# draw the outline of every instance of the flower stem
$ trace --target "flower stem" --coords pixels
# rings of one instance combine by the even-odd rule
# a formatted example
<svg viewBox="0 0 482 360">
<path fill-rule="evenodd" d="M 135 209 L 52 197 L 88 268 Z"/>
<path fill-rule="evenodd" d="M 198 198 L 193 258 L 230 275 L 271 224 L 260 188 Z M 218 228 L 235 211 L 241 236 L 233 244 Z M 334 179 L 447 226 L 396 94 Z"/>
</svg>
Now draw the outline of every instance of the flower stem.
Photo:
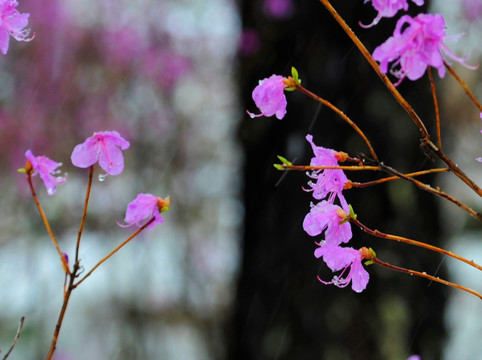
<svg viewBox="0 0 482 360">
<path fill-rule="evenodd" d="M 432 93 L 433 95 L 434 102 L 434 106 L 436 118 L 437 135 L 438 143 L 438 149 L 442 151 L 441 135 L 440 118 L 438 101 L 436 91 L 435 85 L 432 73 L 431 67 L 428 67 L 427 71 L 430 80 Z"/>
<path fill-rule="evenodd" d="M 73 271 L 69 275 L 69 281 L 67 289 L 64 293 L 64 297 L 63 302 L 55 328 L 50 347 L 49 352 L 46 359 L 51 360 L 53 356 L 56 349 L 56 345 L 65 314 L 72 292 L 76 288 L 73 284 L 76 277 L 78 276 L 79 266 L 78 262 L 73 264 Z"/>
<path fill-rule="evenodd" d="M 29 185 L 32 195 L 37 207 L 45 227 L 59 255 L 64 268 L 66 272 L 70 273 L 69 267 L 66 261 L 55 237 L 39 201 L 34 188 L 31 177 L 31 174 L 27 173 L 27 181 Z"/>
<path fill-rule="evenodd" d="M 88 203 L 89 201 L 92 184 L 94 168 L 93 164 L 89 169 L 88 185 L 87 188 L 84 204 L 83 212 L 79 229 L 76 243 L 75 256 L 75 264 L 77 264 L 78 266 L 79 260 L 79 254 L 80 242 L 82 235 L 83 229 L 85 225 L 85 221 L 87 213 Z"/>
<path fill-rule="evenodd" d="M 75 288 L 78 286 L 96 270 L 100 265 L 106 261 L 111 257 L 124 246 L 134 238 L 149 225 L 156 219 L 152 218 L 124 241 L 119 245 L 112 251 L 95 265 L 86 275 L 75 284 L 72 286 Z"/>
<path fill-rule="evenodd" d="M 477 107 L 480 112 L 482 112 L 482 107 L 481 105 L 475 96 L 471 91 L 467 85 L 457 74 L 452 68 L 445 60 L 444 64 L 447 69 L 450 73 L 464 90 L 467 95 L 471 100 Z"/>
<path fill-rule="evenodd" d="M 350 180 L 350 188 L 353 187 L 362 188 L 374 185 L 380 184 L 386 182 L 395 180 L 399 180 L 401 178 L 398 176 L 390 176 L 392 177 L 388 177 L 372 181 L 362 183 L 356 182 L 351 182 Z M 411 173 L 405 174 L 405 176 L 410 177 L 420 176 L 423 175 L 431 173 L 445 172 L 450 171 L 448 168 L 436 168 L 434 169 L 430 169 Z"/>
<path fill-rule="evenodd" d="M 372 170 L 377 171 L 382 170 L 380 167 L 376 166 L 320 166 L 298 165 L 291 165 L 281 164 L 281 166 L 284 170 L 288 170 L 309 171 L 316 170 L 335 169 L 353 171 L 368 170 Z"/>
<path fill-rule="evenodd" d="M 20 336 L 23 326 L 25 318 L 23 315 L 20 320 L 19 327 L 18 325 L 17 331 L 14 338 L 11 346 L 7 352 L 2 359 L 2 360 L 6 360 L 10 354 L 13 350 Z"/>
<path fill-rule="evenodd" d="M 420 272 L 404 268 L 398 266 L 392 265 L 386 262 L 384 262 L 375 257 L 371 257 L 370 260 L 377 264 L 387 268 L 412 275 L 415 275 L 421 277 L 449 286 L 465 291 L 471 294 L 476 296 L 480 299 L 482 299 L 482 295 L 477 292 L 473 290 L 458 284 L 447 281 L 431 275 L 429 275 L 424 272 Z"/>
<path fill-rule="evenodd" d="M 415 185 L 421 189 L 441 197 L 455 204 L 475 218 L 480 221 L 482 221 L 482 214 L 475 211 L 466 205 L 450 195 L 442 191 L 438 188 L 440 187 L 434 188 L 429 185 L 422 182 L 406 175 L 382 163 L 375 163 L 379 166 L 385 171 L 391 174 L 399 177 L 411 182 Z"/>
<path fill-rule="evenodd" d="M 358 134 L 364 141 L 368 148 L 371 154 L 374 159 L 378 159 L 378 158 L 370 142 L 366 136 L 363 132 L 350 118 L 334 105 L 328 101 L 320 97 L 308 90 L 303 87 L 299 84 L 296 84 L 296 88 L 304 94 L 309 96 L 315 100 L 323 104 L 328 107 L 337 114 L 355 130 Z"/>
<path fill-rule="evenodd" d="M 454 258 L 465 263 L 474 267 L 482 271 L 482 266 L 479 265 L 472 260 L 467 259 L 444 249 L 422 242 L 421 242 L 404 237 L 384 233 L 377 230 L 373 230 L 369 228 L 365 225 L 356 219 L 352 217 L 348 220 L 357 226 L 358 226 L 365 232 L 373 236 L 386 239 L 393 240 L 406 243 L 412 245 L 417 246 L 449 256 Z"/>
<path fill-rule="evenodd" d="M 330 3 L 329 0 L 319 0 L 331 14 L 343 29 L 357 47 L 362 54 L 375 71 L 385 85 L 399 103 L 402 106 L 412 119 L 421 132 L 423 138 L 429 140 L 430 137 L 426 128 L 422 121 L 410 105 L 398 91 L 386 75 L 381 72 L 378 65 L 366 48 L 353 31 L 346 23 L 343 18 L 339 15 Z"/>
</svg>

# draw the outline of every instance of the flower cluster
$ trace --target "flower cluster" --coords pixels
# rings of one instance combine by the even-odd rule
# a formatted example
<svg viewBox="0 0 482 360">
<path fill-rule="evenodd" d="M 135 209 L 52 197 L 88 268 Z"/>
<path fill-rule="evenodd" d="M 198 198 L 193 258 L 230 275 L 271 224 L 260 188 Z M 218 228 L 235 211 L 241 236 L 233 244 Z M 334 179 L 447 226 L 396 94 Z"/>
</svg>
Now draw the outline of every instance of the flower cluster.
<svg viewBox="0 0 482 360">
<path fill-rule="evenodd" d="M 416 80 L 423 76 L 428 66 L 436 67 L 440 77 L 444 77 L 445 73 L 444 59 L 442 56 L 442 52 L 450 58 L 463 64 L 464 60 L 454 55 L 443 42 L 447 38 L 445 32 L 445 21 L 441 14 L 420 14 L 414 18 L 407 15 L 401 17 L 397 23 L 393 35 L 382 44 L 376 48 L 373 54 L 373 58 L 380 63 L 380 69 L 382 73 L 386 73 L 388 69 L 388 63 L 393 62 L 391 69 L 392 74 L 401 80 L 407 77 L 411 80 Z"/>
<path fill-rule="evenodd" d="M 397 22 L 393 35 L 375 49 L 372 55 L 374 59 L 380 63 L 380 71 L 386 75 L 388 68 L 388 64 L 392 63 L 390 71 L 398 79 L 397 86 L 406 77 L 411 80 L 417 80 L 423 76 L 428 66 L 437 68 L 440 78 L 445 76 L 444 56 L 458 62 L 471 69 L 476 68 L 466 65 L 463 59 L 452 53 L 444 43 L 447 38 L 445 20 L 441 14 L 420 14 L 413 18 L 408 15 L 402 16 Z M 394 17 L 400 9 L 408 10 L 408 0 L 364 0 L 371 1 L 378 14 L 371 24 L 361 26 L 367 28 L 377 24 L 383 17 Z M 416 5 L 420 6 L 424 4 L 424 0 L 412 0 Z"/>
<path fill-rule="evenodd" d="M 341 247 L 340 244 L 349 242 L 352 237 L 351 225 L 347 220 L 350 212 L 350 208 L 342 192 L 348 180 L 342 169 L 323 169 L 315 170 L 308 174 L 311 179 L 308 184 L 312 188 L 305 191 L 312 191 L 314 199 L 321 200 L 318 204 L 312 204 L 310 211 L 306 216 L 303 223 L 304 230 L 311 236 L 318 236 L 324 232 L 324 239 L 317 243 L 319 247 L 315 251 L 315 257 L 322 258 L 329 268 L 333 271 L 342 271 L 340 275 L 335 275 L 331 281 L 327 282 L 319 279 L 323 284 L 333 284 L 339 287 L 345 287 L 351 282 L 352 289 L 357 292 L 364 291 L 370 277 L 362 265 L 363 256 L 360 251 L 349 247 Z M 311 145 L 315 156 L 311 159 L 310 166 L 339 166 L 339 161 L 343 161 L 348 156 L 344 153 L 314 145 L 312 135 L 307 135 L 306 139 Z M 334 204 L 337 199 L 341 205 Z"/>
<path fill-rule="evenodd" d="M 34 36 L 28 38 L 31 29 L 24 29 L 28 24 L 29 13 L 21 14 L 16 8 L 19 3 L 15 0 L 0 0 L 0 50 L 4 55 L 7 53 L 9 46 L 9 36 L 10 36 L 19 41 L 31 41 Z"/>
<path fill-rule="evenodd" d="M 75 146 L 71 156 L 71 160 L 74 166 L 81 168 L 87 168 L 97 163 L 107 173 L 98 177 L 102 180 L 108 175 L 118 175 L 124 170 L 124 157 L 121 150 L 126 150 L 131 145 L 116 131 L 104 131 L 100 132 L 96 132 L 81 144 Z M 126 225 L 117 224 L 123 227 L 135 225 L 143 226 L 147 224 L 147 228 L 152 228 L 157 224 L 161 224 L 163 220 L 160 213 L 169 210 L 170 202 L 170 198 L 160 198 L 150 194 L 141 193 L 127 207 L 125 219 Z M 46 187 L 48 195 L 53 195 L 56 191 L 57 185 L 64 183 L 68 177 L 58 175 L 60 171 L 58 169 L 62 164 L 54 161 L 44 156 L 34 156 L 31 150 L 27 150 L 25 154 L 28 160 L 24 169 L 19 169 L 19 172 L 27 174 L 30 177 L 38 174 Z"/>
</svg>

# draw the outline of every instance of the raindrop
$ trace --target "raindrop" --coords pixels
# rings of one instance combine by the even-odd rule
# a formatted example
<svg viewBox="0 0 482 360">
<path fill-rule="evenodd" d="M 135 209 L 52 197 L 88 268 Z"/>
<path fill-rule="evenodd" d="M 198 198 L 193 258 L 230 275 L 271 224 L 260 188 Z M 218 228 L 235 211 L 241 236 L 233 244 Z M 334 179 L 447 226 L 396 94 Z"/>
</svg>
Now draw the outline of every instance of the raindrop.
<svg viewBox="0 0 482 360">
<path fill-rule="evenodd" d="M 103 182 L 107 176 L 107 174 L 99 174 L 98 176 L 98 180 L 101 182 Z"/>
</svg>

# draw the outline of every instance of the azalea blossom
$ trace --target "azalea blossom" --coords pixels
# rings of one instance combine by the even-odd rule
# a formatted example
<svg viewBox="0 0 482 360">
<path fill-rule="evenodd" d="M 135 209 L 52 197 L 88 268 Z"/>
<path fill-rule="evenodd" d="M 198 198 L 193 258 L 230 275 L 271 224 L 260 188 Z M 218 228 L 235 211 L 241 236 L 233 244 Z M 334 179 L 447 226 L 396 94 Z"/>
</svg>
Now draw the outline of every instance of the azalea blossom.
<svg viewBox="0 0 482 360">
<path fill-rule="evenodd" d="M 420 14 L 414 18 L 407 15 L 402 16 L 397 23 L 392 37 L 388 38 L 385 42 L 376 48 L 373 53 L 373 58 L 380 63 L 380 71 L 387 74 L 388 68 L 388 64 L 393 61 L 390 72 L 399 79 L 397 86 L 406 76 L 411 80 L 416 80 L 423 76 L 428 66 L 431 66 L 438 69 L 439 76 L 444 77 L 446 71 L 444 65 L 442 53 L 469 68 L 475 68 L 469 66 L 464 63 L 464 59 L 458 57 L 453 54 L 443 42 L 447 39 L 445 31 L 446 27 L 444 18 L 439 14 Z"/>
<path fill-rule="evenodd" d="M 144 226 L 141 223 L 145 224 L 154 219 L 146 228 L 153 228 L 156 224 L 160 224 L 164 221 L 161 215 L 161 213 L 168 210 L 170 205 L 170 200 L 169 196 L 164 199 L 150 194 L 140 193 L 133 201 L 128 204 L 124 221 L 127 225 L 117 224 L 122 227 L 128 227 L 134 225 Z"/>
<path fill-rule="evenodd" d="M 306 191 L 313 191 L 313 198 L 320 200 L 329 196 L 329 200 L 332 204 L 337 196 L 343 209 L 347 214 L 349 211 L 349 207 L 347 202 L 342 193 L 344 186 L 348 181 L 348 180 L 342 169 L 327 169 L 323 170 L 315 170 L 309 174 L 309 177 L 315 180 L 308 183 L 311 189 Z M 339 166 L 338 160 L 346 155 L 346 154 L 322 147 L 314 144 L 312 135 L 308 134 L 305 139 L 311 144 L 314 155 L 310 162 L 310 166 Z"/>
<path fill-rule="evenodd" d="M 256 105 L 262 113 L 258 114 L 254 114 L 248 111 L 246 112 L 253 118 L 263 116 L 270 117 L 274 115 L 279 119 L 281 119 L 286 115 L 287 100 L 284 91 L 286 85 L 284 81 L 285 77 L 278 75 L 272 75 L 271 77 L 260 80 L 258 86 L 252 91 L 252 97 Z"/>
<path fill-rule="evenodd" d="M 19 41 L 31 41 L 34 36 L 28 38 L 31 29 L 24 29 L 28 24 L 29 13 L 21 14 L 18 10 L 14 9 L 18 6 L 18 2 L 14 0 L 0 0 L 0 50 L 4 55 L 7 53 L 9 46 L 9 36 L 10 36 Z"/>
<path fill-rule="evenodd" d="M 319 258 L 322 257 L 327 266 L 333 271 L 342 271 L 340 275 L 335 275 L 332 280 L 328 282 L 324 281 L 319 278 L 319 281 L 325 284 L 333 284 L 341 288 L 346 287 L 351 282 L 351 286 L 354 291 L 359 293 L 365 289 L 369 279 L 369 275 L 362 265 L 363 256 L 360 251 L 349 247 L 340 247 L 322 243 L 315 251 L 315 257 Z"/>
<path fill-rule="evenodd" d="M 404 9 L 402 10 L 407 11 L 409 6 L 408 4 L 408 0 L 365 0 L 365 3 L 371 1 L 373 7 L 378 13 L 370 25 L 365 25 L 359 24 L 363 27 L 367 28 L 376 25 L 380 21 L 383 16 L 389 18 L 395 16 L 399 10 Z M 420 6 L 424 4 L 424 0 L 412 0 L 416 5 Z"/>
<path fill-rule="evenodd" d="M 117 131 L 104 131 L 102 132 L 96 132 L 83 143 L 76 146 L 75 147 L 71 156 L 72 163 L 77 167 L 82 168 L 86 168 L 98 162 L 100 167 L 109 175 L 118 175 L 124 170 L 124 158 L 121 150 L 126 150 L 130 146 L 129 142 L 122 137 L 120 135 Z"/>
<path fill-rule="evenodd" d="M 62 184 L 66 181 L 67 177 L 65 176 L 57 176 L 61 171 L 57 169 L 63 164 L 54 161 L 47 157 L 43 156 L 35 156 L 30 149 L 26 151 L 25 155 L 27 159 L 27 164 L 25 170 L 33 176 L 38 174 L 42 180 L 47 190 L 48 195 L 53 195 L 56 191 L 57 185 Z"/>
<path fill-rule="evenodd" d="M 348 215 L 337 205 L 335 205 L 325 200 L 315 205 L 312 205 L 310 212 L 305 217 L 303 224 L 304 230 L 311 236 L 316 236 L 321 234 L 325 229 L 325 244 L 327 244 L 336 246 L 342 243 L 347 243 L 352 237 L 351 224 L 347 221 L 342 223 Z"/>
</svg>

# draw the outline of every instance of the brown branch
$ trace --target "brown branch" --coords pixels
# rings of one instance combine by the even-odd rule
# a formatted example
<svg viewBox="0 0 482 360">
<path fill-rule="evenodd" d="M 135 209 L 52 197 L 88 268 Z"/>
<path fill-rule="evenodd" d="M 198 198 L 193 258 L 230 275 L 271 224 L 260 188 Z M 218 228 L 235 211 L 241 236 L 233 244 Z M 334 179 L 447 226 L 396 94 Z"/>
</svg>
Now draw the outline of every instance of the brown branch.
<svg viewBox="0 0 482 360">
<path fill-rule="evenodd" d="M 434 81 L 431 69 L 429 66 L 427 70 L 430 80 L 432 93 L 434 101 L 434 106 L 436 118 L 437 135 L 438 145 L 438 149 L 440 150 L 442 149 L 441 136 L 440 118 L 438 100 Z"/>
<path fill-rule="evenodd" d="M 151 219 L 130 236 L 123 242 L 101 260 L 80 280 L 75 284 L 72 286 L 75 288 L 78 286 L 96 270 L 100 265 L 106 261 L 111 257 L 118 251 L 135 237 L 149 225 L 156 219 L 154 217 Z"/>
<path fill-rule="evenodd" d="M 365 225 L 356 219 L 350 216 L 349 221 L 358 226 L 365 232 L 373 236 L 381 238 L 386 239 L 402 242 L 412 245 L 420 247 L 443 254 L 444 255 L 449 256 L 463 262 L 476 268 L 482 272 L 482 266 L 479 265 L 472 260 L 469 260 L 463 257 L 441 248 L 422 242 L 411 239 L 405 237 L 394 235 L 384 233 L 377 230 L 373 230 L 369 228 Z"/>
<path fill-rule="evenodd" d="M 458 284 L 447 281 L 431 275 L 429 275 L 424 272 L 420 272 L 404 268 L 398 266 L 392 265 L 386 262 L 384 262 L 375 257 L 371 257 L 370 260 L 377 264 L 387 268 L 412 275 L 414 275 L 428 279 L 432 281 L 436 282 L 452 287 L 465 291 L 471 294 L 476 296 L 480 299 L 482 299 L 482 295 L 477 292 L 473 290 Z"/>
<path fill-rule="evenodd" d="M 23 326 L 25 318 L 23 315 L 20 320 L 19 327 L 18 325 L 17 331 L 12 343 L 11 347 L 2 359 L 2 360 L 6 360 L 14 348 L 20 336 Z"/>
<path fill-rule="evenodd" d="M 482 113 L 482 107 L 481 105 L 475 96 L 471 91 L 468 86 L 457 74 L 448 63 L 444 60 L 444 64 L 447 69 L 450 73 L 464 90 L 467 95 L 471 100 L 477 107 L 480 113 L 481 111 Z"/>
<path fill-rule="evenodd" d="M 70 271 L 67 263 L 60 248 L 51 228 L 46 216 L 36 194 L 32 181 L 31 174 L 27 172 L 27 181 L 29 185 L 33 198 L 45 227 L 56 249 L 63 265 L 64 270 L 68 273 L 70 273 Z"/>
</svg>

